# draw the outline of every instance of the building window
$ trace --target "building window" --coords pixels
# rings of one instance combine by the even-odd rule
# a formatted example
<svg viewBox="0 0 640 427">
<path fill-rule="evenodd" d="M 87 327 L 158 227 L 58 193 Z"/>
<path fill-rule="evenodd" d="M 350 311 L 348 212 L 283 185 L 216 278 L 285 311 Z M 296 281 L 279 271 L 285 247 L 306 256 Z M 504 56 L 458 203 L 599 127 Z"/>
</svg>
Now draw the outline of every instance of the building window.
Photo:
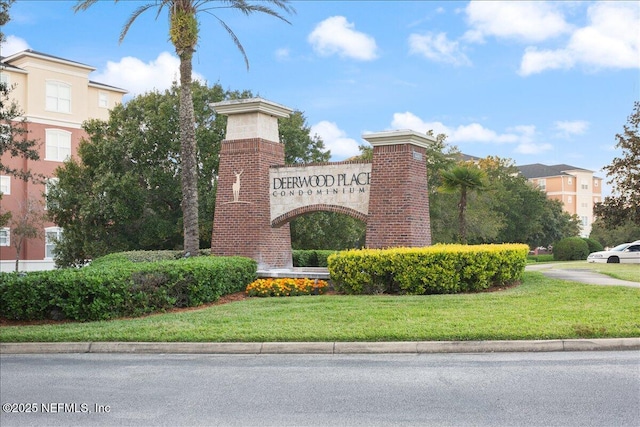
<svg viewBox="0 0 640 427">
<path fill-rule="evenodd" d="M 588 217 L 586 216 L 581 216 L 580 219 L 581 217 L 582 226 L 585 227 L 588 225 Z"/>
<path fill-rule="evenodd" d="M 6 73 L 4 73 L 0 72 L 0 83 L 3 83 L 7 85 L 7 86 L 10 84 L 9 79 L 9 75 Z"/>
<path fill-rule="evenodd" d="M 593 201 L 595 202 L 593 203 L 599 203 L 599 201 L 600 201 L 598 197 L 594 197 Z"/>
<path fill-rule="evenodd" d="M 71 133 L 66 131 L 50 129 L 46 130 L 46 160 L 62 162 L 68 159 L 71 155 Z"/>
<path fill-rule="evenodd" d="M 589 205 L 585 202 L 583 202 L 582 204 L 581 202 L 581 207 L 583 208 L 587 208 L 588 206 Z"/>
<path fill-rule="evenodd" d="M 546 179 L 538 179 L 537 185 L 538 183 L 538 188 L 541 190 L 546 190 Z"/>
<path fill-rule="evenodd" d="M 11 178 L 8 176 L 0 176 L 0 194 L 9 195 L 11 194 Z"/>
<path fill-rule="evenodd" d="M 568 196 L 567 198 L 567 202 L 568 204 L 572 204 L 572 196 Z"/>
<path fill-rule="evenodd" d="M 570 184 L 572 184 L 572 179 L 570 176 L 567 180 L 568 184 L 572 185 Z"/>
<path fill-rule="evenodd" d="M 71 106 L 71 87 L 67 84 L 59 82 L 46 82 L 46 110 L 51 111 L 65 113 L 70 113 L 71 111 L 70 104 Z"/>
<path fill-rule="evenodd" d="M 58 227 L 50 227 L 45 229 L 45 258 L 50 259 L 54 257 L 54 251 L 57 243 L 62 235 L 62 229 Z"/>
<path fill-rule="evenodd" d="M 581 186 L 582 189 L 587 190 L 589 188 L 588 185 L 587 181 L 584 181 L 583 179 Z"/>
<path fill-rule="evenodd" d="M 598 180 L 594 180 L 594 187 L 598 187 L 599 186 L 599 182 Z"/>
<path fill-rule="evenodd" d="M 99 92 L 98 106 L 102 108 L 108 108 L 108 94 L 105 92 Z"/>
<path fill-rule="evenodd" d="M 10 229 L 8 228 L 0 228 L 0 246 L 10 246 Z"/>
</svg>

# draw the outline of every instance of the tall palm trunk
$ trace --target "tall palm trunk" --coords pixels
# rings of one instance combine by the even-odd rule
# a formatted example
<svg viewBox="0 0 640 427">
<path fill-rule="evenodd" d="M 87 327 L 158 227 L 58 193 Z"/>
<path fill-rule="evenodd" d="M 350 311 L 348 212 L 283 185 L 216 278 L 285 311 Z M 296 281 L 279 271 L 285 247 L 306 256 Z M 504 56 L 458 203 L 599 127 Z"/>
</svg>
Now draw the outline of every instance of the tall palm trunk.
<svg viewBox="0 0 640 427">
<path fill-rule="evenodd" d="M 184 251 L 194 256 L 198 256 L 199 246 L 198 201 L 198 188 L 197 150 L 195 134 L 195 118 L 193 106 L 191 85 L 192 75 L 192 63 L 193 49 L 187 49 L 179 53 L 180 61 L 180 95 L 179 118 L 181 150 L 181 164 L 182 201 L 184 240 Z"/>
<path fill-rule="evenodd" d="M 461 196 L 459 204 L 459 236 L 461 244 L 467 244 L 466 235 L 466 220 L 465 215 L 467 200 L 467 189 L 463 186 L 461 189 Z"/>
</svg>

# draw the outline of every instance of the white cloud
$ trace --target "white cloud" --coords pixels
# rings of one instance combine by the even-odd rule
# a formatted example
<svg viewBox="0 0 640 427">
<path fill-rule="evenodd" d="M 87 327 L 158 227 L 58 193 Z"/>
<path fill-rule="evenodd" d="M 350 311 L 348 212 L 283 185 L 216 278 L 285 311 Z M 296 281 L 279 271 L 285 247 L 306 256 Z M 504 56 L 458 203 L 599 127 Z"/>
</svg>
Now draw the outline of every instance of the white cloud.
<svg viewBox="0 0 640 427">
<path fill-rule="evenodd" d="M 318 135 L 323 141 L 326 148 L 330 150 L 332 160 L 342 160 L 360 154 L 359 145 L 360 145 L 356 140 L 347 137 L 346 133 L 338 127 L 336 123 L 327 121 L 323 121 L 311 126 L 310 135 Z"/>
<path fill-rule="evenodd" d="M 466 8 L 467 20 L 471 28 L 464 36 L 466 41 L 482 43 L 486 37 L 492 36 L 500 38 L 516 39 L 531 42 L 538 42 L 552 38 L 568 32 L 571 27 L 565 20 L 563 15 L 553 3 L 536 1 L 537 2 L 513 1 L 471 1 Z"/>
<path fill-rule="evenodd" d="M 129 96 L 133 96 L 153 90 L 163 90 L 171 87 L 172 83 L 179 80 L 179 59 L 167 52 L 162 52 L 155 60 L 145 63 L 139 59 L 134 57 L 124 57 L 118 62 L 108 61 L 107 65 L 105 70 L 92 76 L 92 80 L 122 88 L 129 91 Z M 194 71 L 193 79 L 204 81 L 204 77 Z"/>
<path fill-rule="evenodd" d="M 573 121 L 556 121 L 554 124 L 555 129 L 558 131 L 558 136 L 567 137 L 574 135 L 579 135 L 584 134 L 587 130 L 589 126 L 589 122 L 580 120 Z"/>
<path fill-rule="evenodd" d="M 323 56 L 329 56 L 335 54 L 344 57 L 365 61 L 374 60 L 377 56 L 377 46 L 374 38 L 364 33 L 354 30 L 354 24 L 347 21 L 345 17 L 341 16 L 333 16 L 319 23 L 309 35 L 308 40 L 316 52 Z"/>
<path fill-rule="evenodd" d="M 519 153 L 530 154 L 546 151 L 553 147 L 547 143 L 536 143 L 536 128 L 532 125 L 521 125 L 508 128 L 505 133 L 499 133 L 493 130 L 489 129 L 478 123 L 474 123 L 452 127 L 446 125 L 439 121 L 431 122 L 424 121 L 414 114 L 410 112 L 394 113 L 391 125 L 393 129 L 411 129 L 415 131 L 425 133 L 432 129 L 435 135 L 442 133 L 447 135 L 447 142 L 452 143 L 477 143 L 500 144 L 510 143 L 517 145 L 514 151 Z"/>
<path fill-rule="evenodd" d="M 565 47 L 554 50 L 540 50 L 536 48 L 528 48 L 523 56 L 519 73 L 524 76 L 542 72 L 549 69 L 569 69 L 578 64 L 583 64 L 593 69 L 608 68 L 640 68 L 640 38 L 637 33 L 640 26 L 640 4 L 636 2 L 599 2 L 589 7 L 588 12 L 589 25 L 574 31 Z"/>
<path fill-rule="evenodd" d="M 0 45 L 0 50 L 1 56 L 6 57 L 10 56 L 14 54 L 31 48 L 25 40 L 18 37 L 9 34 L 6 38 L 5 42 Z"/>
<path fill-rule="evenodd" d="M 438 62 L 446 63 L 458 66 L 463 65 L 471 65 L 471 61 L 468 58 L 461 50 L 458 42 L 448 40 L 445 33 L 440 33 L 436 35 L 430 33 L 422 35 L 416 34 L 410 34 L 409 39 L 410 53 L 422 55 L 428 59 Z"/>
</svg>

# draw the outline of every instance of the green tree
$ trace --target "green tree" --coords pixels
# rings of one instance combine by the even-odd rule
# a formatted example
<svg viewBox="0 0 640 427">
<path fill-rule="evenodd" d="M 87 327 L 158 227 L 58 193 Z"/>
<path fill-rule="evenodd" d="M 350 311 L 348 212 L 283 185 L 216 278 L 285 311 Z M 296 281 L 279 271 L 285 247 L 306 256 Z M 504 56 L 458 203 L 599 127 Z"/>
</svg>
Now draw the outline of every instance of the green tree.
<svg viewBox="0 0 640 427">
<path fill-rule="evenodd" d="M 119 250 L 142 249 L 180 249 L 182 245 L 182 219 L 180 183 L 179 178 L 184 164 L 180 162 L 179 117 L 179 87 L 175 85 L 164 93 L 149 92 L 113 109 L 108 122 L 93 119 L 83 125 L 90 139 L 80 142 L 77 159 L 71 159 L 56 171 L 59 183 L 48 193 L 49 211 L 57 224 L 66 230 L 57 248 L 61 265 L 83 264 L 84 260 Z M 215 114 L 209 104 L 233 97 L 251 96 L 251 93 L 225 92 L 219 84 L 210 88 L 195 81 L 192 85 L 193 100 L 196 106 L 195 126 L 198 144 L 198 187 L 201 193 L 200 215 L 210 220 L 202 222 L 198 237 L 203 244 L 210 242 L 215 195 L 215 178 L 217 174 L 219 148 L 225 132 L 226 118 Z"/>
<path fill-rule="evenodd" d="M 617 143 L 615 147 L 622 150 L 622 156 L 614 158 L 611 164 L 603 168 L 610 178 L 608 184 L 613 184 L 612 195 L 605 197 L 604 201 L 594 206 L 594 214 L 602 220 L 607 227 L 614 228 L 624 224 L 628 219 L 640 227 L 640 100 L 634 103 L 634 112 L 628 118 L 628 122 L 624 126 L 623 134 L 616 134 Z"/>
<path fill-rule="evenodd" d="M 598 218 L 592 225 L 590 237 L 591 238 L 596 240 L 606 247 L 613 247 L 619 244 L 640 240 L 640 226 L 632 221 L 628 219 L 623 223 L 616 227 L 609 227 L 602 219 Z"/>
<path fill-rule="evenodd" d="M 92 120 L 83 124 L 89 139 L 81 142 L 76 159 L 71 159 L 55 172 L 59 182 L 48 193 L 49 211 L 57 224 L 66 230 L 56 248 L 56 261 L 59 266 L 81 265 L 87 260 L 115 251 L 141 249 L 182 249 L 182 212 L 180 208 L 181 196 L 179 177 L 181 173 L 179 130 L 179 87 L 175 85 L 165 92 L 149 92 L 113 109 L 108 121 Z M 227 118 L 214 112 L 209 104 L 229 99 L 249 98 L 253 96 L 249 91 L 226 91 L 218 84 L 211 87 L 193 81 L 192 90 L 196 116 L 195 124 L 198 147 L 198 186 L 200 193 L 200 217 L 209 219 L 200 223 L 200 245 L 210 245 L 215 201 L 215 187 L 220 146 L 225 134 Z M 285 136 L 287 147 L 293 145 L 305 159 L 318 157 L 304 152 L 303 144 L 309 144 L 308 152 L 312 153 L 321 145 L 321 141 L 306 137 L 295 126 L 307 129 L 302 113 L 294 112 L 291 119 L 281 119 L 280 134 Z"/>
<path fill-rule="evenodd" d="M 198 175 L 197 171 L 198 163 L 194 108 L 191 90 L 192 76 L 192 61 L 199 39 L 199 23 L 198 16 L 204 14 L 212 16 L 222 25 L 244 57 L 248 70 L 249 64 L 244 48 L 233 31 L 215 12 L 222 9 L 235 9 L 246 15 L 257 13 L 267 14 L 288 22 L 281 14 L 274 9 L 271 5 L 288 13 L 293 13 L 294 9 L 287 5 L 288 0 L 262 0 L 254 5 L 245 0 L 159 0 L 137 7 L 125 24 L 120 35 L 120 41 L 122 41 L 133 23 L 141 14 L 150 9 L 157 9 L 157 17 L 166 9 L 169 16 L 169 37 L 180 60 L 180 101 L 179 106 L 180 142 L 180 155 L 179 160 L 182 166 L 181 171 L 184 244 L 184 251 L 193 254 L 199 254 L 199 234 Z M 79 0 L 74 7 L 75 12 L 87 9 L 99 0 Z"/>
<path fill-rule="evenodd" d="M 484 172 L 475 165 L 468 163 L 466 164 L 462 163 L 441 174 L 442 181 L 441 188 L 443 192 L 448 193 L 460 192 L 460 196 L 458 204 L 459 241 L 464 244 L 468 242 L 466 234 L 467 229 L 466 216 L 465 218 L 469 192 L 478 192 L 484 190 L 486 185 Z"/>
</svg>

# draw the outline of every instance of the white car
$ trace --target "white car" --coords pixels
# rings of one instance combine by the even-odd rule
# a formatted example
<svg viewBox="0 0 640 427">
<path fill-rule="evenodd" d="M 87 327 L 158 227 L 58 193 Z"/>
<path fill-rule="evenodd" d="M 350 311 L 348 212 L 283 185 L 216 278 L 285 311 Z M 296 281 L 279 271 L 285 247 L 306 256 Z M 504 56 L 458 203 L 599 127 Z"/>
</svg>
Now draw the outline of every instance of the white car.
<svg viewBox="0 0 640 427">
<path fill-rule="evenodd" d="M 631 263 L 640 264 L 640 240 L 629 243 L 623 243 L 609 250 L 605 251 L 594 252 L 590 254 L 587 259 L 588 262 L 609 263 Z"/>
</svg>

